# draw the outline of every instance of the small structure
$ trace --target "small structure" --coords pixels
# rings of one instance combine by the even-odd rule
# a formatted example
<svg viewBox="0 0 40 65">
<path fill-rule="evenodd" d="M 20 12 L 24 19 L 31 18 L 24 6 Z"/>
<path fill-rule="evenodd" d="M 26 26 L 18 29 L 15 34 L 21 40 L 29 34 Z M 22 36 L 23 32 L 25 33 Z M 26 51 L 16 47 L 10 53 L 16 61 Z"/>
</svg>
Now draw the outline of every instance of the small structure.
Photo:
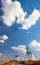
<svg viewBox="0 0 40 65">
<path fill-rule="evenodd" d="M 15 60 L 19 61 L 23 61 L 24 59 L 23 58 L 18 56 L 17 54 L 14 59 Z"/>
<path fill-rule="evenodd" d="M 20 59 L 18 55 L 16 55 L 14 59 L 15 60 L 19 61 Z"/>
</svg>

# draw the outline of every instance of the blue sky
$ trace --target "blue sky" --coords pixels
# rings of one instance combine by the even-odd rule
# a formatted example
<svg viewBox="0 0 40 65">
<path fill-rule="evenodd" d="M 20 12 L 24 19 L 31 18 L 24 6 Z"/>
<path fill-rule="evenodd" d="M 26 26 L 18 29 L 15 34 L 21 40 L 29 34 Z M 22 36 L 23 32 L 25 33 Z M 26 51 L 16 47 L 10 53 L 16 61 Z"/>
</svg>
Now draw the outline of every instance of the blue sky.
<svg viewBox="0 0 40 65">
<path fill-rule="evenodd" d="M 20 55 L 23 55 L 25 57 L 25 54 L 21 53 L 20 49 L 19 52 L 15 51 L 15 49 L 12 49 L 12 47 L 18 47 L 19 45 L 25 45 L 26 47 L 28 46 L 30 51 L 31 50 L 35 55 L 38 55 L 38 57 L 40 57 L 40 48 L 39 48 L 40 47 L 40 0 L 13 0 L 13 2 L 12 3 L 14 3 L 13 6 L 15 6 L 16 7 L 16 3 L 19 5 L 18 3 L 20 3 L 21 4 L 21 7 L 19 7 L 19 9 L 18 8 L 16 9 L 17 11 L 13 10 L 13 7 L 10 5 L 12 7 L 12 10 L 10 11 L 10 8 L 9 8 L 9 12 L 5 13 L 6 10 L 6 6 L 5 3 L 7 0 L 5 1 L 3 0 L 3 3 L 2 3 L 2 1 L 1 1 L 0 8 L 1 10 L 0 10 L 0 53 L 2 53 L 2 55 L 5 55 L 8 56 L 12 58 L 17 54 L 20 56 Z M 25 20 L 25 22 L 21 22 L 17 20 L 17 18 L 15 18 L 15 22 L 12 23 L 12 25 L 9 25 L 10 24 L 10 19 L 12 21 L 14 20 L 9 18 L 10 15 L 8 16 L 7 14 L 9 14 L 9 12 L 11 12 L 12 13 L 14 11 L 16 12 L 14 14 L 16 13 L 17 14 L 18 12 L 17 11 L 19 11 L 20 14 L 22 14 L 22 16 L 25 16 L 23 18 Z M 25 23 L 27 18 L 28 19 L 30 23 L 30 21 L 33 21 L 34 22 L 34 24 L 32 22 L 30 24 L 28 23 L 28 24 Z M 8 38 L 6 38 L 6 40 L 4 40 L 2 36 L 5 35 L 5 37 L 8 37 Z M 5 15 L 7 15 L 7 17 L 9 18 L 7 21 L 5 20 L 6 17 Z M 33 18 L 32 16 L 34 15 L 36 15 L 34 16 L 34 19 L 32 19 L 30 20 L 31 17 Z M 26 28 L 22 26 L 25 24 Z M 32 47 L 32 45 L 34 45 L 35 44 L 35 46 L 33 46 L 33 49 L 31 48 Z M 15 16 L 16 17 L 17 16 L 18 18 L 19 14 Z M 12 15 L 12 18 L 15 17 Z M 38 48 L 36 48 L 37 45 L 38 45 Z M 6 3 L 11 4 L 9 2 Z M 22 13 L 20 13 L 22 9 Z M 36 11 L 37 13 L 35 14 Z M 4 5 L 3 7 L 2 5 Z M 34 12 L 34 14 L 32 14 Z M 28 14 L 26 15 L 26 13 Z M 37 18 L 35 18 L 36 16 Z M 27 28 L 27 26 L 29 27 Z M 1 41 L 1 39 L 3 40 Z M 31 46 L 30 48 L 29 46 Z M 8 24 L 9 21 L 9 24 Z M 35 47 L 35 50 L 34 50 Z M 17 2 L 19 2 L 17 3 Z M 25 17 L 27 17 L 25 18 Z M 19 18 L 19 19 L 21 19 Z M 23 21 L 21 20 L 21 21 Z M 35 22 L 37 22 L 35 23 Z M 31 25 L 29 26 L 29 25 Z M 32 43 L 33 42 L 33 44 Z M 39 49 L 37 50 L 37 49 Z M 4 3 L 4 4 L 3 3 Z M 5 6 L 5 7 L 4 6 Z M 17 6 L 18 7 L 18 6 Z M 14 8 L 15 9 L 15 8 Z M 13 11 L 12 10 L 13 10 Z M 19 10 L 20 10 L 20 11 Z M 35 12 L 34 11 L 35 11 Z M 17 12 L 17 13 L 16 13 Z M 25 12 L 26 12 L 26 13 Z M 22 13 L 23 13 L 23 14 Z M 32 15 L 31 15 L 32 14 Z M 20 15 L 21 16 L 21 15 Z M 2 17 L 3 16 L 3 17 Z M 31 16 L 31 17 L 30 17 Z M 38 16 L 38 17 L 37 17 Z M 29 17 L 29 18 L 28 18 Z M 33 20 L 34 20 L 34 21 Z M 17 22 L 16 22 L 17 21 Z M 6 22 L 7 22 L 7 23 Z M 32 23 L 32 24 L 31 24 Z M 3 41 L 3 42 L 2 42 Z M 36 42 L 35 41 L 36 41 Z M 35 43 L 34 43 L 35 42 Z M 37 58 L 36 59 L 37 59 Z"/>
</svg>

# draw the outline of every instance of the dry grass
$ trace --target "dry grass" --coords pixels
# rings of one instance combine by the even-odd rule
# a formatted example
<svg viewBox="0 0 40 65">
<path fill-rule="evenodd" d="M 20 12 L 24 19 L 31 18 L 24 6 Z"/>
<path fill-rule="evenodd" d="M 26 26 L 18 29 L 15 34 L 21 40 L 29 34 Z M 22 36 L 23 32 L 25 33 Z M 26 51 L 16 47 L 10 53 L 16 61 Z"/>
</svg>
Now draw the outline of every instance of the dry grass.
<svg viewBox="0 0 40 65">
<path fill-rule="evenodd" d="M 20 61 L 12 60 L 3 64 L 0 64 L 1 65 L 40 65 L 40 60 L 38 61 Z"/>
</svg>

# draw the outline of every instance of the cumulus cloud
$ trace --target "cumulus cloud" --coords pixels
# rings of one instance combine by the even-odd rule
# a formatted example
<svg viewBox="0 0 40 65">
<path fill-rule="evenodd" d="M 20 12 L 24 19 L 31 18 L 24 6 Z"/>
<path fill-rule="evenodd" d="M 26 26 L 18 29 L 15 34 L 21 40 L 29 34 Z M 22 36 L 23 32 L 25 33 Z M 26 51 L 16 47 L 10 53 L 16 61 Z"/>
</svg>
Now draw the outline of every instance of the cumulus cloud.
<svg viewBox="0 0 40 65">
<path fill-rule="evenodd" d="M 4 35 L 2 36 L 0 36 L 0 43 L 4 43 L 6 39 L 7 41 L 8 37 L 9 36 Z"/>
<path fill-rule="evenodd" d="M 32 13 L 31 13 L 27 19 L 25 19 L 25 23 L 23 24 L 22 29 L 27 29 L 31 28 L 32 25 L 35 25 L 40 16 L 40 14 L 38 10 L 36 9 L 34 9 Z"/>
<path fill-rule="evenodd" d="M 12 23 L 13 25 L 16 21 L 17 24 L 22 24 L 22 27 L 20 28 L 19 26 L 19 29 L 28 29 L 32 27 L 31 26 L 36 24 L 37 21 L 40 16 L 40 14 L 39 10 L 35 9 L 33 11 L 29 16 L 30 17 L 26 18 L 27 14 L 27 12 L 25 12 L 21 6 L 21 3 L 17 1 L 12 2 L 11 0 L 2 0 L 2 4 L 3 4 L 2 10 L 4 11 L 4 15 L 2 17 L 3 19 L 3 23 L 8 26 L 12 26 Z M 16 20 L 16 18 L 17 18 L 17 19 Z"/>
<path fill-rule="evenodd" d="M 3 40 L 7 40 L 8 38 L 8 36 L 4 35 L 2 37 Z"/>
<path fill-rule="evenodd" d="M 15 46 L 11 47 L 13 50 L 18 51 L 25 54 L 27 52 L 26 47 L 25 45 L 20 45 L 16 47 Z"/>
<path fill-rule="evenodd" d="M 7 1 L 9 0 L 2 0 L 3 7 L 4 15 L 2 17 L 4 21 L 3 22 L 5 25 L 10 26 L 15 23 L 15 19 L 17 23 L 22 23 L 23 20 L 24 22 L 24 18 L 27 13 L 23 11 L 23 8 L 22 10 L 20 2 L 16 1 L 12 2 L 11 0 Z M 17 16 L 17 21 L 16 19 Z"/>
<path fill-rule="evenodd" d="M 37 51 L 40 51 L 40 42 L 39 42 L 35 40 L 33 40 L 30 44 L 29 46 L 33 49 Z"/>
<path fill-rule="evenodd" d="M 0 40 L 0 43 L 4 43 L 5 41 L 4 40 Z"/>
</svg>

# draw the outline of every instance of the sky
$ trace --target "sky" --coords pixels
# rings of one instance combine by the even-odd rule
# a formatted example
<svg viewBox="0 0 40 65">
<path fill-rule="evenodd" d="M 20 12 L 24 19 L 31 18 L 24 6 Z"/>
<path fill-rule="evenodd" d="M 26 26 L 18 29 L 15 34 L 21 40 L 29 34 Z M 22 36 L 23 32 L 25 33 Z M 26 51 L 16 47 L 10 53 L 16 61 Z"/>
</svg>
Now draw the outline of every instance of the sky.
<svg viewBox="0 0 40 65">
<path fill-rule="evenodd" d="M 1 0 L 0 3 L 0 54 L 1 60 L 3 55 L 4 58 L 8 56 L 8 57 L 12 59 L 16 56 L 14 55 L 18 55 L 24 58 L 25 58 L 27 51 L 26 47 L 27 49 L 28 47 L 29 51 L 31 51 L 34 55 L 38 56 L 39 60 L 40 58 L 40 0 Z M 36 56 L 35 59 L 37 59 Z"/>
</svg>

